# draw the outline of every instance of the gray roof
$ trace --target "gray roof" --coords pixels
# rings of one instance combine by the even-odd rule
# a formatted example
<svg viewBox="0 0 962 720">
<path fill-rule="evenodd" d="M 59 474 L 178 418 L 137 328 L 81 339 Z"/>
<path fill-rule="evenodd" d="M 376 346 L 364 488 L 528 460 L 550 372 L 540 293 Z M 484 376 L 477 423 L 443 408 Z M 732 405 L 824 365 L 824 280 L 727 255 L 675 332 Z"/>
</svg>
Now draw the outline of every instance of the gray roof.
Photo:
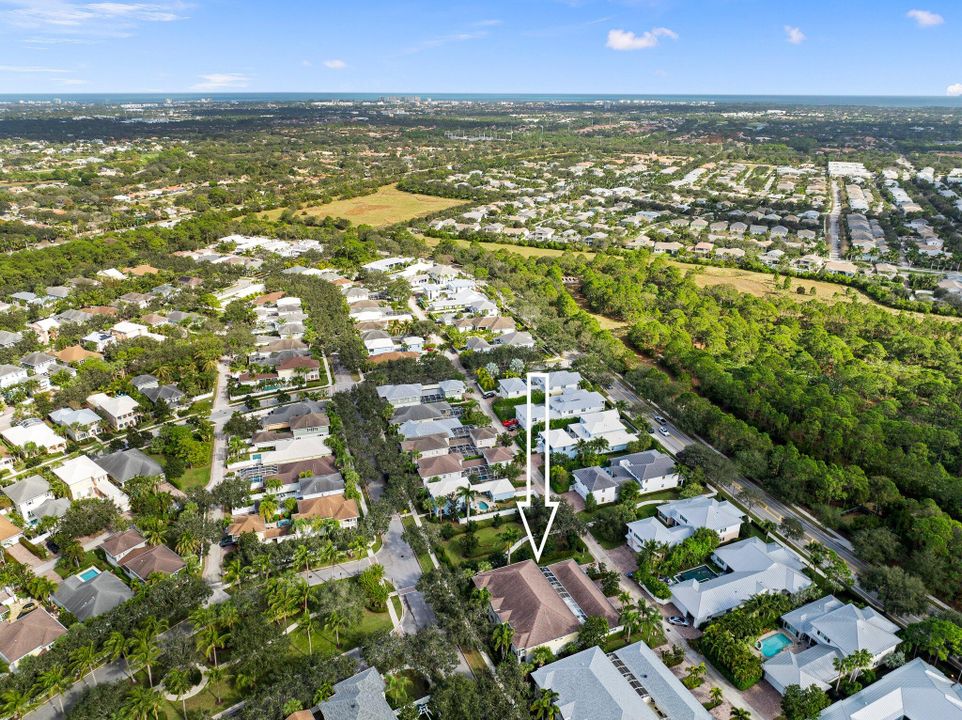
<svg viewBox="0 0 962 720">
<path fill-rule="evenodd" d="M 629 454 L 618 458 L 612 465 L 624 470 L 641 482 L 647 479 L 661 477 L 674 472 L 676 466 L 674 461 L 671 457 L 656 450 L 648 450 L 643 452 Z"/>
<path fill-rule="evenodd" d="M 334 694 L 318 706 L 324 720 L 395 720 L 395 716 L 384 696 L 384 682 L 377 669 L 372 667 L 334 685 Z"/>
<path fill-rule="evenodd" d="M 3 488 L 3 492 L 12 501 L 16 504 L 23 503 L 49 492 L 50 486 L 48 481 L 38 475 L 32 475 Z"/>
<path fill-rule="evenodd" d="M 626 478 L 615 478 L 603 468 L 596 466 L 575 470 L 573 474 L 586 489 L 590 492 L 598 491 L 618 486 L 626 481 Z"/>
<path fill-rule="evenodd" d="M 888 720 L 892 718 L 905 718 L 911 720 L 962 720 L 962 686 L 945 677 L 939 670 L 917 657 L 856 694 L 834 704 L 821 713 L 820 720 Z"/>
<path fill-rule="evenodd" d="M 45 501 L 31 512 L 35 518 L 41 518 L 49 516 L 57 517 L 61 517 L 65 514 L 72 504 L 70 499 L 65 498 L 54 498 Z"/>
<path fill-rule="evenodd" d="M 166 403 L 170 404 L 179 402 L 185 395 L 181 390 L 174 385 L 169 384 L 156 387 L 150 387 L 142 389 L 142 394 L 154 403 L 162 400 Z"/>
<path fill-rule="evenodd" d="M 418 405 L 399 407 L 394 413 L 391 420 L 392 424 L 401 424 L 408 421 L 420 421 L 436 419 L 451 416 L 451 406 L 446 402 L 437 402 Z"/>
<path fill-rule="evenodd" d="M 159 385 L 159 380 L 155 376 L 148 374 L 141 374 L 131 379 L 131 384 L 139 390 L 143 390 L 144 388 L 155 387 Z"/>
<path fill-rule="evenodd" d="M 266 427 L 270 425 L 286 424 L 298 417 L 312 413 L 323 413 L 325 409 L 325 404 L 317 401 L 306 400 L 275 408 L 261 418 L 260 423 L 262 427 Z"/>
<path fill-rule="evenodd" d="M 161 465 L 138 449 L 129 449 L 131 450 L 120 451 L 94 458 L 94 462 L 107 472 L 110 477 L 122 484 L 137 476 L 149 477 L 163 475 L 163 469 Z"/>
<path fill-rule="evenodd" d="M 343 478 L 338 472 L 333 474 L 320 476 L 316 475 L 299 479 L 299 492 L 303 495 L 309 495 L 332 492 L 344 489 L 345 485 Z"/>
<path fill-rule="evenodd" d="M 673 720 L 711 720 L 712 716 L 671 671 L 663 663 L 655 652 L 642 642 L 637 642 L 614 652 L 615 655 L 641 684 L 664 716 Z"/>
<path fill-rule="evenodd" d="M 532 678 L 539 688 L 549 688 L 558 694 L 557 705 L 564 720 L 591 720 L 595 718 L 607 720 L 657 720 L 658 716 L 645 702 L 600 648 L 592 647 L 545 666 L 532 673 Z"/>
<path fill-rule="evenodd" d="M 77 575 L 69 577 L 61 583 L 53 597 L 56 603 L 68 611 L 81 621 L 104 614 L 133 597 L 133 593 L 126 584 L 111 572 L 102 572 L 94 578 L 85 582 Z"/>
</svg>

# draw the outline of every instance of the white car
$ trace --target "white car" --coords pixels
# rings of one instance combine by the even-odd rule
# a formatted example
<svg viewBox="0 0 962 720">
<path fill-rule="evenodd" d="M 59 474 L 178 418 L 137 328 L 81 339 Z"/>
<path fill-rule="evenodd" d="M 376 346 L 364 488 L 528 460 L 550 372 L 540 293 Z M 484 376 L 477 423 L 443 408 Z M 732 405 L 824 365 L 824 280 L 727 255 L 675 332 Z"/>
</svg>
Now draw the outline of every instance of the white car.
<svg viewBox="0 0 962 720">
<path fill-rule="evenodd" d="M 661 426 L 658 431 L 662 435 L 666 437 L 667 437 L 671 434 L 666 426 Z"/>
<path fill-rule="evenodd" d="M 667 619 L 668 624 L 679 626 L 687 626 L 690 624 L 686 618 L 679 616 L 672 616 Z"/>
</svg>

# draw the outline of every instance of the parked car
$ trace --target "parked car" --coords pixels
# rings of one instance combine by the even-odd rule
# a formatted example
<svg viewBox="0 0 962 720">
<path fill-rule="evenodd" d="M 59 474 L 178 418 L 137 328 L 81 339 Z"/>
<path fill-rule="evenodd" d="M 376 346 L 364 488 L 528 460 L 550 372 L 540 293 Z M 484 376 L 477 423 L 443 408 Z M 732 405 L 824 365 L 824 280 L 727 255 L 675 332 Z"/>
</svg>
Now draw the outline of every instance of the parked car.
<svg viewBox="0 0 962 720">
<path fill-rule="evenodd" d="M 224 535 L 219 542 L 220 547 L 227 547 L 236 543 L 230 535 Z"/>
<path fill-rule="evenodd" d="M 518 427 L 519 423 L 516 418 L 512 418 L 502 421 L 502 425 L 506 428 L 511 429 Z"/>
<path fill-rule="evenodd" d="M 689 626 L 689 622 L 686 618 L 679 616 L 672 616 L 667 619 L 668 624 L 679 626 Z"/>
</svg>

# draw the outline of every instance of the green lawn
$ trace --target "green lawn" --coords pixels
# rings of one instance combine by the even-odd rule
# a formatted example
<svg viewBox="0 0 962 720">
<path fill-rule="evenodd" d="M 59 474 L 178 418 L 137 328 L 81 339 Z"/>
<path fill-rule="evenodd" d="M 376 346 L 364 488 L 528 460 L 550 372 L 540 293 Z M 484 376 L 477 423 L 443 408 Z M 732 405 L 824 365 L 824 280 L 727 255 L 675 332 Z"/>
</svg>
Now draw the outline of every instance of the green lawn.
<svg viewBox="0 0 962 720">
<path fill-rule="evenodd" d="M 389 632 L 393 626 L 388 612 L 373 613 L 364 608 L 361 623 L 340 633 L 340 647 L 336 647 L 334 634 L 322 629 L 312 634 L 313 653 L 328 656 L 336 655 L 359 646 L 369 636 L 379 632 Z M 309 646 L 307 634 L 299 629 L 289 635 L 293 648 L 304 654 L 308 654 Z"/>
<path fill-rule="evenodd" d="M 666 639 L 660 628 L 653 633 L 649 634 L 640 631 L 633 634 L 626 640 L 623 631 L 609 637 L 607 641 L 603 646 L 604 652 L 611 652 L 639 641 L 644 641 L 646 645 L 652 648 L 656 648 L 666 643 Z"/>
<path fill-rule="evenodd" d="M 233 688 L 231 684 L 225 679 L 220 681 L 216 684 L 209 684 L 196 695 L 186 700 L 186 706 L 188 713 L 192 715 L 196 713 L 200 716 L 207 717 L 222 711 L 238 702 L 242 698 L 242 693 Z M 165 701 L 164 712 L 167 720 L 182 720 L 182 703 Z M 217 703 L 218 695 L 221 702 Z"/>
<path fill-rule="evenodd" d="M 451 560 L 457 565 L 473 560 L 485 558 L 493 553 L 506 550 L 506 544 L 499 536 L 512 526 L 520 533 L 519 537 L 524 535 L 524 529 L 520 521 L 502 521 L 501 526 L 496 528 L 491 525 L 489 520 L 479 523 L 479 527 L 475 534 L 478 541 L 477 547 L 470 556 L 465 556 L 461 547 L 461 539 L 466 533 L 466 525 L 457 525 L 458 533 L 449 540 L 443 540 L 441 543 Z"/>
<path fill-rule="evenodd" d="M 209 464 L 203 466 L 188 468 L 182 476 L 172 483 L 181 490 L 186 491 L 195 488 L 204 488 L 210 480 L 211 469 L 211 465 Z"/>
</svg>

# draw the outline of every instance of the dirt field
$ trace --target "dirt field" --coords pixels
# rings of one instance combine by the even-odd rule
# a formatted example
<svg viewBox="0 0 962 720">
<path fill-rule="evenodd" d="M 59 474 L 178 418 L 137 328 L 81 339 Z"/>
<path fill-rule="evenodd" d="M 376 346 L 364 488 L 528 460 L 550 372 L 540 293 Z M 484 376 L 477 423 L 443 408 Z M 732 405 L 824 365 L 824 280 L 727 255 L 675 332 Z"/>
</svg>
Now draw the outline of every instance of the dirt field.
<svg viewBox="0 0 962 720">
<path fill-rule="evenodd" d="M 459 205 L 465 201 L 404 192 L 391 185 L 380 187 L 374 194 L 343 200 L 322 205 L 302 208 L 298 213 L 322 218 L 327 216 L 344 218 L 356 225 L 364 224 L 376 227 L 384 226 L 408 220 Z M 283 209 L 274 209 L 261 214 L 271 219 L 277 218 L 283 213 Z"/>
</svg>

